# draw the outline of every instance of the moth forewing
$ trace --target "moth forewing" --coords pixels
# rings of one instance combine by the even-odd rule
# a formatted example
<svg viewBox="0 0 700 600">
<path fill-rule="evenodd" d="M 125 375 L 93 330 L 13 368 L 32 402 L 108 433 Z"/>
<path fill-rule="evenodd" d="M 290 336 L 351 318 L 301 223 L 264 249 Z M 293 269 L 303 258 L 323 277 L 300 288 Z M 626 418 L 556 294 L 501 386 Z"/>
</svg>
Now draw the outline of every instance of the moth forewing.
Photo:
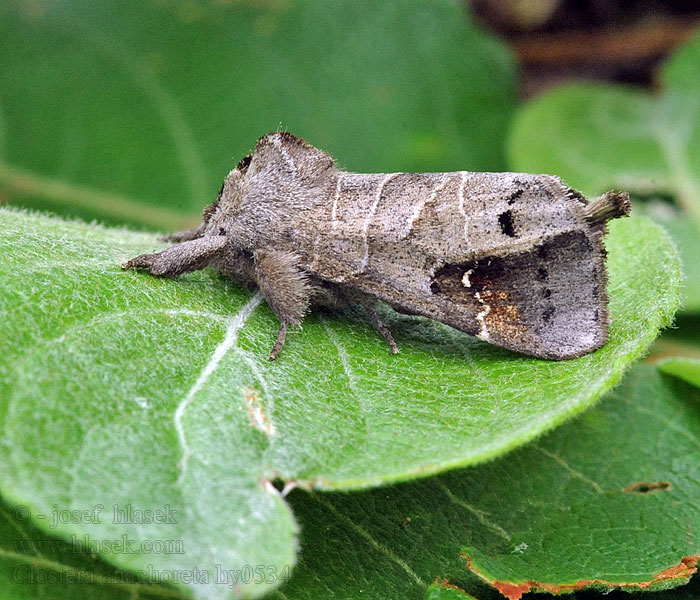
<svg viewBox="0 0 700 600">
<path fill-rule="evenodd" d="M 629 213 L 628 195 L 610 193 L 590 202 L 553 176 L 506 173 L 349 173 L 336 168 L 329 155 L 288 134 L 280 131 L 260 139 L 253 154 L 242 161 L 227 178 L 216 202 L 205 210 L 203 224 L 174 240 L 188 240 L 160 254 L 136 258 L 125 265 L 168 275 L 168 265 L 178 273 L 208 264 L 237 280 L 255 282 L 281 321 L 273 359 L 284 342 L 288 324 L 299 323 L 308 309 L 318 305 L 363 305 L 394 351 L 394 339 L 376 315 L 373 304 L 380 299 L 405 312 L 431 317 L 502 347 L 539 357 L 561 359 L 580 355 L 598 348 L 607 340 L 607 301 L 603 238 L 607 220 Z M 226 236 L 226 244 L 196 241 L 209 236 Z"/>
<path fill-rule="evenodd" d="M 503 347 L 546 358 L 568 358 L 589 352 L 607 341 L 607 298 L 605 290 L 604 250 L 600 239 L 607 219 L 627 213 L 626 195 L 602 197 L 589 207 L 584 197 L 562 184 L 558 178 L 545 175 L 458 172 L 421 174 L 339 174 L 333 194 L 319 219 L 325 223 L 324 232 L 316 238 L 309 268 L 322 278 L 358 288 L 404 311 L 428 316 Z"/>
</svg>

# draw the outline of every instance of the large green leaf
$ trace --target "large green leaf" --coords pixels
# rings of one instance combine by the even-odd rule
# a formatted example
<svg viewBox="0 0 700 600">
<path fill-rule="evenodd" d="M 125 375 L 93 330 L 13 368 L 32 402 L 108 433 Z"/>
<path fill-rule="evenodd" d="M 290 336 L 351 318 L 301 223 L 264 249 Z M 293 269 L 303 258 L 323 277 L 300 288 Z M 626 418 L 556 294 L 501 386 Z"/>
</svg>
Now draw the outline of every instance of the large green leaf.
<svg viewBox="0 0 700 600">
<path fill-rule="evenodd" d="M 627 584 L 627 592 L 648 584 L 679 585 L 693 572 L 687 557 L 699 554 L 700 546 L 693 532 L 699 527 L 700 391 L 648 367 L 639 365 L 605 402 L 533 444 L 489 464 L 417 482 L 350 494 L 324 494 L 295 491 L 288 497 L 302 527 L 302 552 L 292 578 L 274 598 L 281 600 L 365 599 L 448 600 L 465 598 L 461 587 L 481 600 L 500 598 L 465 567 L 468 555 L 474 567 L 497 569 L 489 577 L 514 584 L 510 595 L 541 585 L 578 587 L 586 579 L 600 579 L 596 586 L 608 590 Z M 25 507 L 0 507 L 0 598 L 57 600 L 64 597 L 117 598 L 185 598 L 176 589 L 139 583 L 85 554 L 75 554 L 73 546 L 49 537 L 28 523 Z M 689 585 L 653 595 L 656 600 L 692 600 L 700 591 L 700 578 L 695 576 Z M 644 491 L 634 482 L 670 482 L 661 489 Z M 633 596 L 612 594 L 605 598 L 625 600 Z M 672 577 L 659 582 L 659 573 Z M 38 585 L 49 580 L 55 585 Z"/>
<path fill-rule="evenodd" d="M 260 136 L 281 127 L 332 153 L 344 168 L 362 171 L 494 170 L 503 168 L 502 148 L 515 100 L 515 68 L 506 47 L 473 25 L 459 0 L 428 0 L 406 4 L 389 0 L 292 0 L 284 2 L 215 2 L 119 0 L 58 2 L 11 0 L 0 5 L 0 190 L 5 200 L 75 214 L 173 229 L 212 201 L 226 173 L 248 152 Z"/>
<path fill-rule="evenodd" d="M 637 204 L 634 210 L 646 212 L 670 231 L 679 247 L 687 280 L 684 290 L 684 305 L 687 310 L 700 311 L 700 263 L 697 259 L 700 249 L 700 34 L 674 56 L 666 66 L 662 76 L 663 90 L 658 96 L 629 87 L 592 84 L 569 84 L 545 94 L 524 107 L 516 117 L 509 142 L 509 159 L 511 168 L 524 171 L 556 173 L 572 186 L 594 195 L 612 188 L 625 189 L 649 201 L 645 205 Z M 665 201 L 670 197 L 674 204 Z"/>
<path fill-rule="evenodd" d="M 192 596 L 186 592 L 153 580 L 154 571 L 141 573 L 118 570 L 72 544 L 49 536 L 31 524 L 25 506 L 8 507 L 0 503 L 0 600 L 63 600 L 70 598 L 102 600 L 155 600 L 159 599 L 186 600 Z M 405 597 L 394 592 L 404 589 L 405 572 L 380 571 L 378 563 L 363 565 L 361 576 L 368 588 L 361 592 L 363 598 L 382 600 Z M 330 580 L 335 587 L 320 585 L 320 580 L 305 583 L 305 597 L 318 599 L 338 597 L 348 592 L 352 598 L 356 591 L 351 583 L 353 576 L 351 571 L 337 571 L 337 581 Z M 424 600 L 476 600 L 446 580 L 437 580 L 426 587 Z M 312 556 L 320 558 L 322 552 L 329 552 L 329 556 L 338 556 L 335 537 L 323 535 L 311 549 Z M 238 574 L 241 580 L 258 577 L 255 569 L 247 569 Z M 391 580 L 390 572 L 396 579 L 394 588 L 385 586 L 383 580 Z M 359 565 L 347 563 L 340 565 L 331 561 L 337 567 L 342 569 L 355 568 Z M 223 576 L 217 585 L 223 588 L 228 587 Z M 358 541 L 357 549 L 362 549 L 367 540 Z M 273 592 L 268 598 L 287 598 Z M 264 567 L 261 576 L 270 576 Z M 413 597 L 421 598 L 420 592 Z M 478 600 L 487 600 L 483 595 Z"/>
<path fill-rule="evenodd" d="M 700 390 L 646 365 L 638 365 L 604 402 L 540 440 L 489 464 L 420 481 L 356 494 L 310 494 L 296 491 L 288 498 L 301 523 L 303 552 L 292 580 L 281 589 L 287 600 L 327 598 L 422 598 L 431 580 L 444 578 L 482 599 L 494 597 L 474 582 L 472 570 L 513 599 L 530 590 L 561 592 L 590 587 L 599 589 L 654 590 L 685 584 L 694 572 L 700 553 L 700 419 Z M 659 600 L 672 600 L 698 597 L 682 590 L 652 596 Z M 690 586 L 698 594 L 700 578 Z"/>
<path fill-rule="evenodd" d="M 119 264 L 132 255 L 157 247 L 154 237 L 4 210 L 0 212 L 0 339 L 7 340 L 0 362 L 0 491 L 12 501 L 29 506 L 33 515 L 49 514 L 54 507 L 76 510 L 129 505 L 141 511 L 170 507 L 179 516 L 170 524 L 64 523 L 53 530 L 59 536 L 88 534 L 99 541 L 127 535 L 139 544 L 151 540 L 181 540 L 183 554 L 104 553 L 116 565 L 139 570 L 152 563 L 162 570 L 202 569 L 214 573 L 218 564 L 233 569 L 262 564 L 281 572 L 294 562 L 296 526 L 289 509 L 269 481 L 321 488 L 352 488 L 417 477 L 490 458 L 523 443 L 594 402 L 670 320 L 678 302 L 679 268 L 676 253 L 662 230 L 646 220 L 616 222 L 608 239 L 611 306 L 610 342 L 600 350 L 576 360 L 555 362 L 515 355 L 423 318 L 395 316 L 390 322 L 403 353 L 394 357 L 368 324 L 331 315 L 311 317 L 290 339 L 276 364 L 266 359 L 277 325 L 272 312 L 253 296 L 205 271 L 169 281 L 119 269 Z M 242 589 L 255 595 L 270 586 L 252 583 Z"/>
</svg>

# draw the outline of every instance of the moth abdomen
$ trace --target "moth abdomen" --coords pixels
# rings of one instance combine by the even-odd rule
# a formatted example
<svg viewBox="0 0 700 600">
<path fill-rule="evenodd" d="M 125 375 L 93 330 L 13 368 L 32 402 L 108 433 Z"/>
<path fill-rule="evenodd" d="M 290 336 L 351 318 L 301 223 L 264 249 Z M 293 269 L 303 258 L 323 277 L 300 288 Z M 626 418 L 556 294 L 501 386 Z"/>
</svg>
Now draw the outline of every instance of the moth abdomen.
<svg viewBox="0 0 700 600">
<path fill-rule="evenodd" d="M 584 209 L 585 218 L 593 224 L 603 224 L 612 219 L 629 215 L 630 211 L 630 205 L 629 194 L 626 192 L 618 192 L 610 191 L 596 198 L 586 205 Z"/>
</svg>

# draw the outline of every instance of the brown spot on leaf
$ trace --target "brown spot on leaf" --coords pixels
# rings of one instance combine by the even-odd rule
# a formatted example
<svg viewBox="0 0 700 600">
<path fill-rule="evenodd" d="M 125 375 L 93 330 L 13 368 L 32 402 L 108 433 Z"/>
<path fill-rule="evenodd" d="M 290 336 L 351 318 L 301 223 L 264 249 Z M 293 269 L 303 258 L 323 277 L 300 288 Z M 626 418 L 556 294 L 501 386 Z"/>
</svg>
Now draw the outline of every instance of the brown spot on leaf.
<svg viewBox="0 0 700 600">
<path fill-rule="evenodd" d="M 520 600 L 523 594 L 533 591 L 542 591 L 554 594 L 580 590 L 592 586 L 598 587 L 603 586 L 611 589 L 623 589 L 630 591 L 647 589 L 660 582 L 682 578 L 689 579 L 696 573 L 700 556 L 696 555 L 683 557 L 678 564 L 658 572 L 654 577 L 647 581 L 633 582 L 615 582 L 598 579 L 584 579 L 568 584 L 555 584 L 533 580 L 528 580 L 520 582 L 513 582 L 491 579 L 476 568 L 471 557 L 461 552 L 460 556 L 465 559 L 467 568 L 510 600 Z"/>
<path fill-rule="evenodd" d="M 635 482 L 630 484 L 622 490 L 625 492 L 645 494 L 650 492 L 670 489 L 673 485 L 668 481 L 649 482 L 641 481 L 639 482 Z"/>
<path fill-rule="evenodd" d="M 274 435 L 276 432 L 274 425 L 270 422 L 258 397 L 258 390 L 252 387 L 244 387 L 243 392 L 251 425 L 255 428 L 269 435 Z"/>
<path fill-rule="evenodd" d="M 504 596 L 510 600 L 519 600 L 523 594 L 528 592 L 532 589 L 529 584 L 512 584 L 508 582 L 496 581 L 492 585 Z"/>
<path fill-rule="evenodd" d="M 456 590 L 461 592 L 466 593 L 465 590 L 456 585 L 450 583 L 448 578 L 441 578 L 437 577 L 433 583 L 439 587 L 444 588 Z"/>
</svg>

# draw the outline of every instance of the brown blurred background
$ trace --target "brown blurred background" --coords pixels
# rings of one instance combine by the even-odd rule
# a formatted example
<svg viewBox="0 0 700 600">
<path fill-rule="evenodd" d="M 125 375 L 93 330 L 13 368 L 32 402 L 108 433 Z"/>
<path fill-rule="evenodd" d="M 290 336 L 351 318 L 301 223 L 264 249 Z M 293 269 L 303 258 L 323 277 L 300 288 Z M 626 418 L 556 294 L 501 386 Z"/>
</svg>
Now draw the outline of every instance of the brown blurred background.
<svg viewBox="0 0 700 600">
<path fill-rule="evenodd" d="M 646 1 L 612 0 L 467 0 L 482 23 L 506 41 L 514 50 L 520 62 L 522 76 L 520 93 L 522 98 L 528 98 L 564 80 L 583 79 L 621 82 L 653 86 L 657 67 L 663 58 L 692 34 L 700 24 L 700 1 L 656 0 Z"/>
</svg>

